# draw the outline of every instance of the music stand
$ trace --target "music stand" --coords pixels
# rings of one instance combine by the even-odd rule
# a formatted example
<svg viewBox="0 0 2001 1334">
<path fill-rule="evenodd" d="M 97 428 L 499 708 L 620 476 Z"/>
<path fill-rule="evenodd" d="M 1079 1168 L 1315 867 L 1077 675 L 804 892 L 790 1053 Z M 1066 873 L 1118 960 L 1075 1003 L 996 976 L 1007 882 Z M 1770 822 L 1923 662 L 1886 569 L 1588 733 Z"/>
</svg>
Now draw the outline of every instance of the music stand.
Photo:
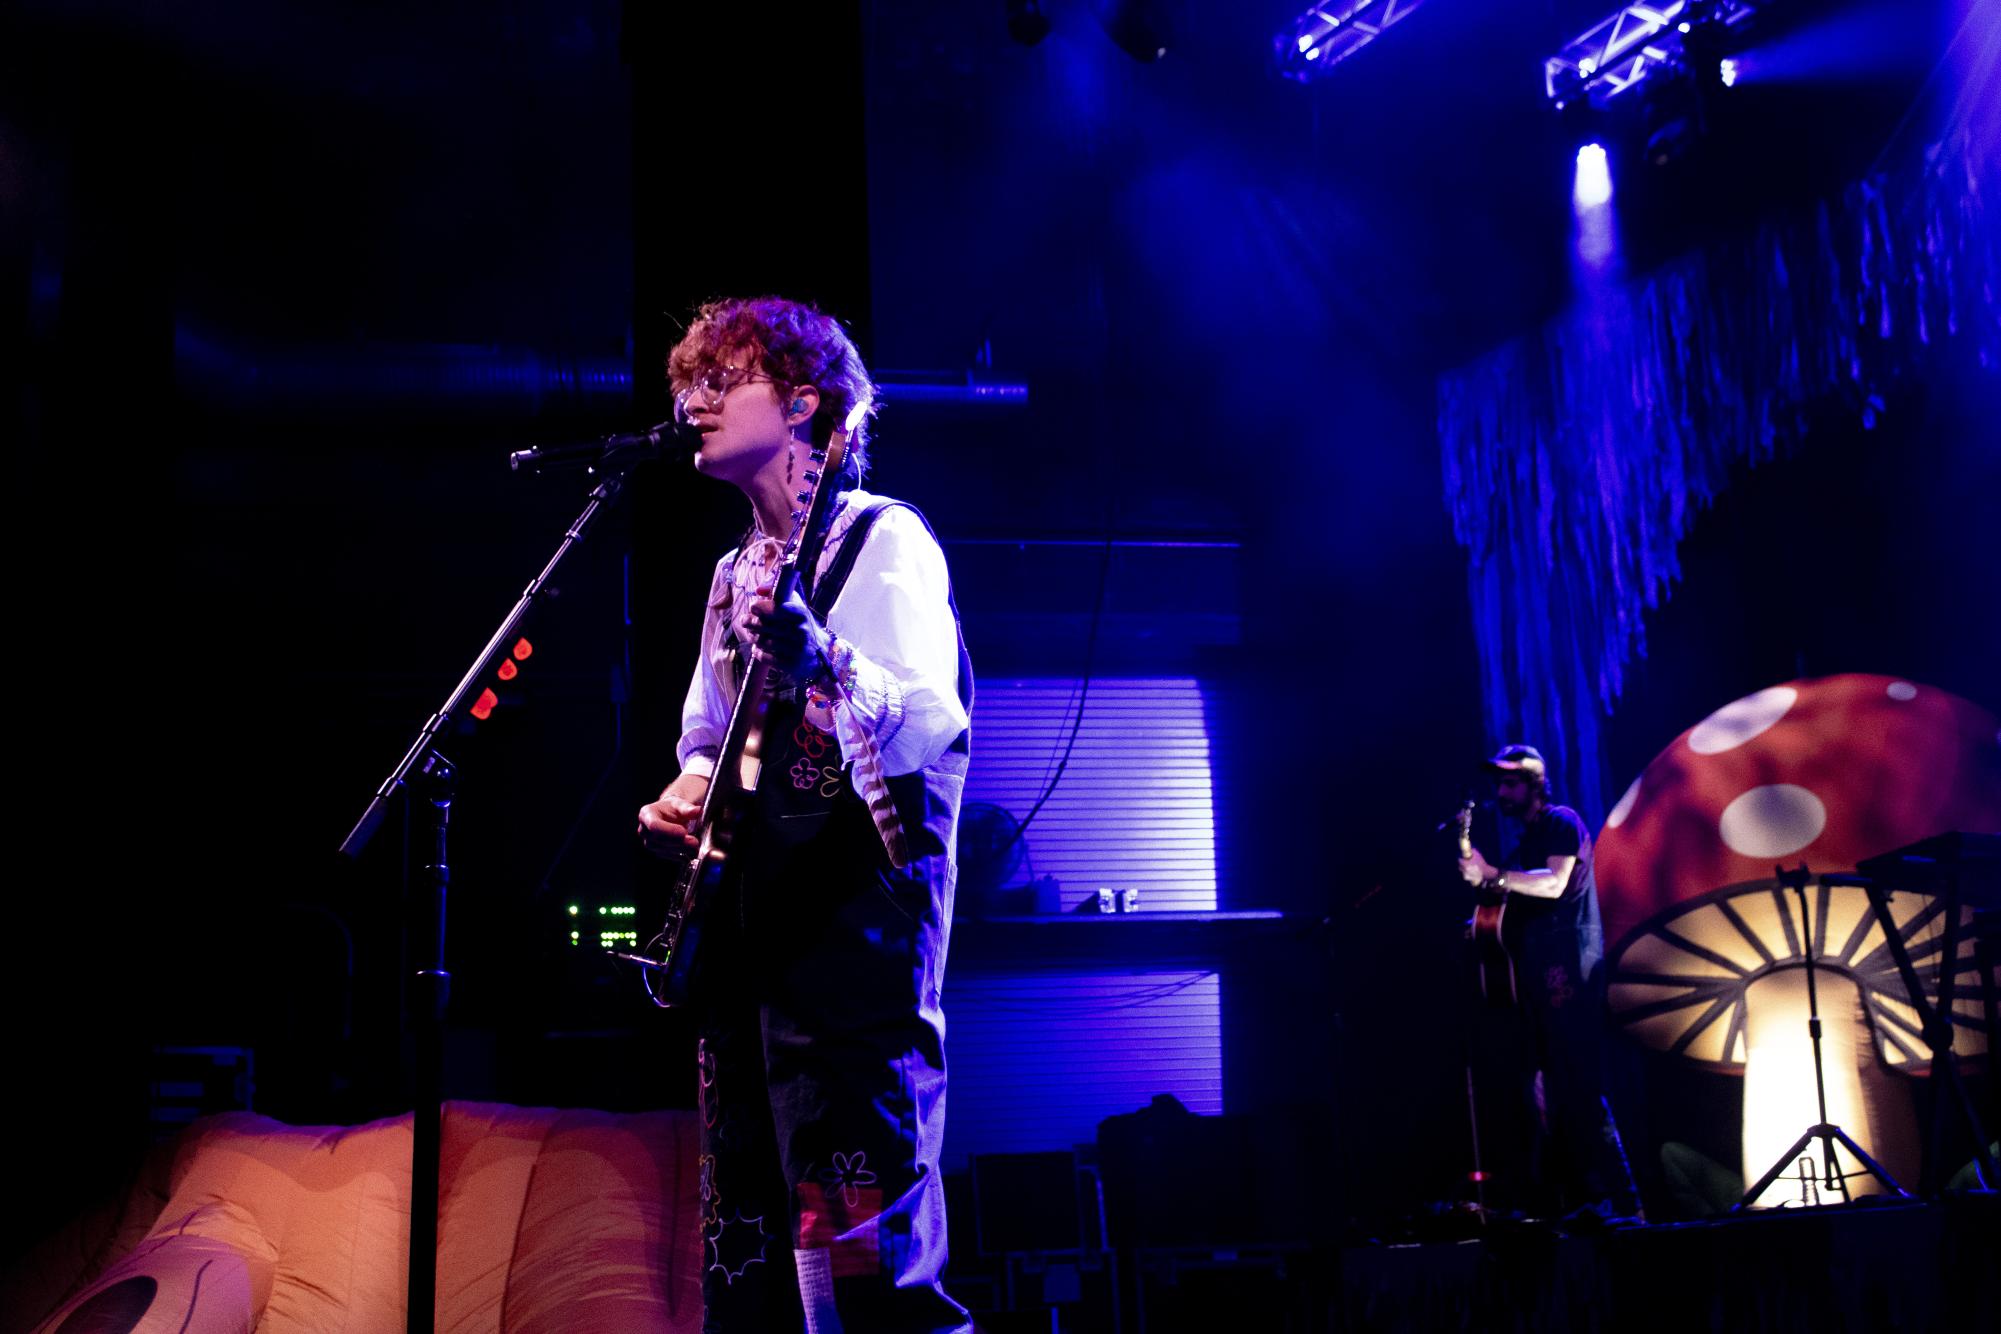
<svg viewBox="0 0 2001 1334">
<path fill-rule="evenodd" d="M 1842 1195 L 1844 1202 L 1853 1201 L 1847 1190 L 1846 1179 L 1835 1158 L 1834 1146 L 1838 1141 L 1872 1175 L 1898 1197 L 1911 1198 L 1901 1185 L 1842 1128 L 1828 1119 L 1815 965 L 1816 948 L 1810 942 L 1803 953 L 1808 995 L 1808 1026 L 1813 1057 L 1818 1121 L 1806 1129 L 1732 1208 L 1734 1214 L 1748 1209 L 1797 1159 L 1799 1154 L 1816 1138 L 1822 1142 L 1823 1185 L 1830 1191 Z M 1814 939 L 1806 890 L 1810 874 L 1804 862 L 1792 872 L 1777 866 L 1775 875 L 1780 884 L 1795 891 L 1799 897 L 1803 938 L 1809 942 Z"/>
<path fill-rule="evenodd" d="M 1922 1037 L 1930 1053 L 1930 1072 L 1934 1082 L 1932 1113 L 1926 1135 L 1920 1193 L 1929 1199 L 1942 1191 L 1945 1178 L 1939 1159 L 1948 1099 L 1957 1106 L 1973 1138 L 1976 1179 L 1981 1190 L 2001 1189 L 2001 1173 L 1988 1149 L 1989 1141 L 1953 1053 L 1954 990 L 1959 957 L 1962 864 L 1994 853 L 1995 837 L 1949 833 L 1863 862 L 1873 876 L 1825 877 L 1829 882 L 1856 885 L 1865 891 L 1920 1023 Z M 1893 884 L 1906 890 L 1937 892 L 1944 905 L 1939 990 L 1935 1003 L 1927 997 L 1890 907 Z"/>
</svg>

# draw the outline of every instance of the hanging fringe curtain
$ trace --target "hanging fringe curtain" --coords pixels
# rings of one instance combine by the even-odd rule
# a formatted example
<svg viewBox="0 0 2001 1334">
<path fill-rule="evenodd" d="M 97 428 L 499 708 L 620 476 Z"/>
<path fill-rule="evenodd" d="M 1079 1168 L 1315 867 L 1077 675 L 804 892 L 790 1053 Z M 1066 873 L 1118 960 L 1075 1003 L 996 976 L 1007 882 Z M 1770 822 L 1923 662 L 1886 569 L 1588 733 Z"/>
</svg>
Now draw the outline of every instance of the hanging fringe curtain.
<svg viewBox="0 0 2001 1334">
<path fill-rule="evenodd" d="M 1678 544 L 1739 463 L 1753 466 L 1798 444 L 1810 409 L 1840 402 L 1872 426 L 1890 386 L 1965 348 L 1988 374 L 2001 369 L 2001 277 L 1995 234 L 1996 138 L 1992 96 L 1967 97 L 1949 118 L 1950 131 L 1913 161 L 1873 174 L 1806 219 L 1686 256 L 1643 280 L 1595 292 L 1565 314 L 1440 379 L 1439 422 L 1447 505 L 1466 553 L 1489 741 L 1533 740 L 1565 779 L 1566 797 L 1595 825 L 1607 808 L 1601 729 L 1621 693 L 1626 666 L 1645 651 L 1645 613 L 1661 604 L 1679 573 Z M 1991 76 L 1995 41 L 1986 34 L 1978 72 Z M 1990 76 L 1968 81 L 1967 88 L 1991 89 Z"/>
</svg>

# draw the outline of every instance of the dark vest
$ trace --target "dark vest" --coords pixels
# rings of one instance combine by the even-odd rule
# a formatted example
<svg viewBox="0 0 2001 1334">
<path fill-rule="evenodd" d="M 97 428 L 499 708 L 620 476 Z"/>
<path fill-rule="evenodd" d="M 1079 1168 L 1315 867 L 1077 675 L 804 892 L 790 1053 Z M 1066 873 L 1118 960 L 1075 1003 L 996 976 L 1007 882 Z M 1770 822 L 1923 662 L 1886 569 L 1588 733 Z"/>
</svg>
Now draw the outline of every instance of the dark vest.
<svg viewBox="0 0 2001 1334">
<path fill-rule="evenodd" d="M 755 804 L 756 841 L 789 862 L 784 852 L 855 827 L 857 817 L 872 839 L 876 833 L 865 803 L 855 791 L 849 765 L 843 763 L 836 738 L 810 721 L 799 685 L 785 680 L 774 696 L 766 728 L 766 757 Z M 913 860 L 942 856 L 952 849 L 970 755 L 970 727 L 958 734 L 939 758 L 920 771 L 889 777 L 886 782 L 903 824 Z M 893 505 L 909 509 L 931 531 L 921 512 L 905 503 L 877 496 L 857 514 L 823 575 L 805 591 L 808 604 L 823 622 L 845 586 L 875 521 Z M 973 699 L 973 676 L 954 600 L 952 607 L 958 641 L 958 693 L 970 718 Z M 747 645 L 734 643 L 739 679 L 746 666 Z M 885 868 L 888 860 L 875 837 L 875 851 Z"/>
</svg>

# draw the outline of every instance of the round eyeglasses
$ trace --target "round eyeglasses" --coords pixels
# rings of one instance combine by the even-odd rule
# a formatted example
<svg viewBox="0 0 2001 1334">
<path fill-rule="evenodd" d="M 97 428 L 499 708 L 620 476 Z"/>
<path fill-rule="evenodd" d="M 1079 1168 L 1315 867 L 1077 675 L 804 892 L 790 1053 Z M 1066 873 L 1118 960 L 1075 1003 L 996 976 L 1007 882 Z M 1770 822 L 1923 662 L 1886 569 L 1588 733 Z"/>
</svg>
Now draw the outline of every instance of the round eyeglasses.
<svg viewBox="0 0 2001 1334">
<path fill-rule="evenodd" d="M 691 424 L 694 409 L 714 412 L 727 394 L 740 385 L 757 382 L 779 383 L 775 378 L 745 369 L 732 367 L 712 367 L 698 375 L 690 384 L 675 395 L 675 419 L 684 425 Z"/>
</svg>

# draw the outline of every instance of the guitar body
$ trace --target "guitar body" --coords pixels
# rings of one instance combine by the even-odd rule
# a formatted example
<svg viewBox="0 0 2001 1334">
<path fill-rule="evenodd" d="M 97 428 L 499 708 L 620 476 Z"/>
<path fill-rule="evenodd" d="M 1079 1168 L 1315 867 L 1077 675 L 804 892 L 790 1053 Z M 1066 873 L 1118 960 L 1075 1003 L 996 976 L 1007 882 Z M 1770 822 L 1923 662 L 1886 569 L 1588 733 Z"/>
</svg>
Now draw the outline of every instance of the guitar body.
<svg viewBox="0 0 2001 1334">
<path fill-rule="evenodd" d="M 1516 975 L 1514 961 L 1505 938 L 1506 898 L 1498 903 L 1477 905 L 1473 917 L 1473 940 L 1482 996 L 1489 1004 L 1503 1007 L 1517 1004 Z"/>
<path fill-rule="evenodd" d="M 688 1004 L 694 990 L 696 964 L 700 954 L 702 924 L 721 887 L 726 857 L 717 835 L 728 829 L 732 822 L 719 818 L 704 825 L 694 856 L 677 877 L 665 925 L 648 952 L 660 955 L 660 965 L 647 971 L 644 980 L 653 1002 L 665 1008 Z"/>
<path fill-rule="evenodd" d="M 1499 1007 L 1514 1006 L 1518 1000 L 1516 972 L 1505 934 L 1507 898 L 1505 890 L 1498 902 L 1477 904 L 1471 921 L 1471 935 L 1482 997 L 1491 1005 Z M 1456 818 L 1460 854 L 1463 858 L 1471 855 L 1470 827 L 1473 804 L 1469 801 L 1461 809 Z"/>
<path fill-rule="evenodd" d="M 746 667 L 697 825 L 698 845 L 690 861 L 677 878 L 663 927 L 648 945 L 643 980 L 654 1003 L 668 1008 L 688 1003 L 696 983 L 702 919 L 720 889 L 732 836 L 755 796 L 762 768 L 766 724 L 774 692 L 774 669 L 754 658 Z M 804 473 L 809 487 L 795 498 L 803 508 L 794 512 L 794 529 L 776 573 L 773 599 L 781 605 L 800 584 L 800 569 L 816 569 L 843 476 L 848 431 L 836 430 L 827 447 L 811 452 L 813 467 Z"/>
</svg>

